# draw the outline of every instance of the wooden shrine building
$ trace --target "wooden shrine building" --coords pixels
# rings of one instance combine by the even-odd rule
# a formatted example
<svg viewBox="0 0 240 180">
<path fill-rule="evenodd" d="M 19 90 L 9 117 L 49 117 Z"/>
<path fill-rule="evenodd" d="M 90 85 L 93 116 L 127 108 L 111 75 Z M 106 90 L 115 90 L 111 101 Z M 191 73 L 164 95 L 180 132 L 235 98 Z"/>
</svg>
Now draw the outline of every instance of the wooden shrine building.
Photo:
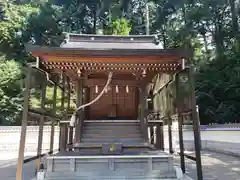
<svg viewBox="0 0 240 180">
<path fill-rule="evenodd" d="M 151 120 L 147 117 L 153 113 L 148 104 L 152 96 L 152 92 L 156 85 L 156 75 L 169 74 L 178 82 L 179 73 L 188 73 L 191 90 L 190 97 L 190 107 L 186 113 L 181 107 L 181 97 L 177 95 L 176 103 L 179 132 L 179 140 L 182 172 L 185 172 L 184 150 L 182 132 L 182 126 L 184 113 L 189 115 L 193 121 L 198 175 L 198 180 L 202 179 L 200 151 L 200 138 L 192 74 L 191 53 L 181 49 L 166 50 L 160 48 L 154 36 L 148 36 L 142 35 L 128 36 L 83 35 L 67 33 L 65 41 L 58 47 L 41 46 L 28 44 L 25 49 L 37 58 L 35 65 L 27 68 L 25 96 L 21 140 L 20 144 L 17 174 L 16 180 L 22 180 L 22 165 L 26 131 L 29 95 L 29 84 L 32 69 L 37 70 L 42 73 L 46 74 L 46 80 L 50 80 L 55 86 L 55 92 L 57 86 L 61 87 L 64 95 L 67 90 L 69 99 L 74 96 L 77 108 L 75 113 L 66 111 L 66 115 L 60 117 L 60 138 L 59 148 L 60 152 L 49 157 L 45 166 L 44 180 L 59 179 L 73 179 L 79 176 L 99 179 L 119 177 L 126 178 L 145 179 L 149 178 L 156 179 L 178 178 L 172 163 L 172 154 L 171 116 L 163 117 L 159 111 L 157 118 Z M 169 145 L 170 154 L 164 153 L 163 123 L 168 125 Z M 155 144 L 149 141 L 149 127 L 152 125 L 156 126 L 156 139 Z M 53 113 L 50 150 L 52 153 L 53 149 L 54 124 L 57 120 Z M 37 167 L 39 169 L 42 138 L 42 132 L 39 130 L 39 144 L 38 151 L 39 163 Z M 42 103 L 42 122 L 44 122 L 44 102 Z M 168 82 L 157 89 L 167 88 Z M 74 124 L 70 125 L 71 118 L 75 118 Z M 56 112 L 56 104 L 54 107 L 53 112 Z M 138 175 L 134 174 L 137 168 Z M 180 88 L 176 84 L 176 89 Z M 44 101 L 44 91 L 42 99 Z M 56 93 L 54 104 L 56 102 Z"/>
</svg>

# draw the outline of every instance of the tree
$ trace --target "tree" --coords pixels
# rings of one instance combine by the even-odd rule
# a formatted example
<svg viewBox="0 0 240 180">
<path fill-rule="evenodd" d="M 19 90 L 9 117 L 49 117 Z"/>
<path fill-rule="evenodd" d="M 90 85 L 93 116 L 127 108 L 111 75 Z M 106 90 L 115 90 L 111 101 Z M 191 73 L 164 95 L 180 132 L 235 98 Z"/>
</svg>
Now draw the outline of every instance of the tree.
<svg viewBox="0 0 240 180">
<path fill-rule="evenodd" d="M 0 21 L 0 52 L 4 53 L 6 56 L 6 58 L 13 59 L 18 59 L 18 61 L 24 61 L 25 54 L 23 50 L 24 48 L 23 43 L 21 40 L 21 35 L 22 33 L 25 29 L 29 15 L 34 12 L 37 12 L 38 9 L 27 4 L 23 4 L 17 5 L 13 3 L 9 2 L 2 4 L 2 8 L 1 8 L 4 13 L 5 19 L 4 21 Z"/>
<path fill-rule="evenodd" d="M 62 21 L 63 17 L 62 12 L 63 9 L 61 7 L 52 5 L 53 4 L 46 3 L 42 5 L 41 5 L 39 9 L 39 12 L 33 13 L 31 15 L 28 20 L 26 27 L 26 29 L 23 33 L 22 39 L 24 42 L 41 45 L 44 45 L 59 46 L 63 39 L 62 33 L 64 28 L 64 24 Z"/>
<path fill-rule="evenodd" d="M 127 20 L 123 18 L 122 19 L 118 19 L 114 21 L 105 28 L 107 29 L 104 29 L 104 34 L 111 35 L 129 35 L 130 30 L 131 32 L 131 27 Z"/>
<path fill-rule="evenodd" d="M 238 1 L 234 0 L 225 1 L 221 0 L 153 0 L 73 0 L 66 1 L 59 0 L 29 0 L 25 1 L 11 1 L 1 4 L 0 11 L 0 51 L 1 57 L 0 65 L 2 68 L 0 73 L 5 73 L 4 67 L 11 67 L 14 69 L 28 61 L 32 60 L 30 55 L 25 53 L 23 43 L 32 43 L 42 45 L 59 46 L 63 39 L 62 32 L 68 32 L 89 34 L 98 32 L 98 30 L 103 30 L 104 34 L 126 35 L 129 34 L 146 34 L 146 3 L 148 3 L 149 15 L 149 26 L 151 34 L 157 34 L 159 41 L 163 44 L 164 48 L 170 48 L 181 47 L 194 49 L 194 57 L 190 60 L 196 67 L 197 71 L 195 74 L 197 82 L 196 85 L 197 101 L 200 108 L 200 115 L 203 123 L 216 122 L 234 122 L 239 116 L 239 74 L 240 64 L 239 60 L 240 34 L 239 25 L 240 13 Z M 6 99 L 13 99 L 17 96 L 20 101 L 20 90 L 16 87 L 16 91 L 8 93 L 4 88 L 0 87 L 3 101 L 2 113 L 11 123 L 15 116 L 11 114 L 14 104 L 9 105 L 5 103 Z M 39 105 L 37 94 L 32 99 Z M 18 78 L 13 79 L 14 84 L 18 85 Z M 11 77 L 5 86 L 10 87 Z M 15 103 L 17 110 L 19 105 Z M 35 91 L 40 91 L 36 87 Z"/>
<path fill-rule="evenodd" d="M 0 59 L 0 121 L 4 124 L 9 124 L 14 123 L 17 117 L 19 116 L 22 109 L 22 105 L 23 101 L 21 92 L 21 88 L 20 84 L 22 76 L 21 75 L 21 67 L 18 63 L 13 60 L 6 60 L 4 56 L 1 56 Z"/>
</svg>

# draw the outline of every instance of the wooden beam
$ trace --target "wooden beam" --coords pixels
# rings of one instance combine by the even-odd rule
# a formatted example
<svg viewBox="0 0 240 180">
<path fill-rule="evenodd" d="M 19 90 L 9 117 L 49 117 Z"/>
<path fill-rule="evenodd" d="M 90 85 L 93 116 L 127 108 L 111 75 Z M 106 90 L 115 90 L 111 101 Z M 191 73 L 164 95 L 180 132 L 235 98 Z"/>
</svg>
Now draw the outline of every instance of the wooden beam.
<svg viewBox="0 0 240 180">
<path fill-rule="evenodd" d="M 70 82 L 70 78 L 69 77 L 65 77 L 67 78 L 67 88 L 68 86 L 67 91 L 67 112 L 69 112 L 70 108 L 71 94 L 71 89 Z"/>
<path fill-rule="evenodd" d="M 144 138 L 144 139 L 148 141 L 148 121 L 146 115 L 146 101 L 147 97 L 146 86 L 143 84 L 141 84 L 140 89 L 140 94 L 139 92 L 140 97 L 138 98 L 140 98 L 141 110 L 140 119 L 140 123 L 142 134 Z"/>
<path fill-rule="evenodd" d="M 45 117 L 44 114 L 42 114 L 40 120 L 39 126 L 38 139 L 37 155 L 38 159 L 36 161 L 36 170 L 39 170 L 40 169 L 41 159 L 42 146 L 43 136 L 43 129 Z M 42 88 L 41 103 L 41 109 L 44 110 L 45 110 L 46 94 L 46 92 L 47 80 L 45 79 L 42 84 Z"/>
<path fill-rule="evenodd" d="M 55 119 L 61 120 L 60 119 L 60 117 L 51 113 L 41 110 L 37 109 L 39 110 L 33 109 L 29 109 L 28 112 L 28 114 L 34 114 L 38 116 L 42 116 L 43 115 L 48 118 Z"/>
<path fill-rule="evenodd" d="M 53 119 L 52 121 L 51 128 L 50 143 L 50 153 L 54 152 L 53 151 L 54 145 L 54 139 L 55 125 L 55 121 L 57 120 Z M 56 113 L 56 106 L 57 90 L 57 86 L 58 85 L 54 84 L 53 95 L 53 111 L 52 109 L 54 116 Z"/>
<path fill-rule="evenodd" d="M 76 104 L 77 108 L 81 105 L 83 104 L 83 98 L 82 100 L 83 90 L 83 79 L 79 79 L 77 82 L 76 89 L 76 94 L 77 100 Z M 80 143 L 81 129 L 81 111 L 79 115 L 78 112 L 76 116 L 76 121 L 75 136 L 75 143 Z"/>
<path fill-rule="evenodd" d="M 23 160 L 24 162 L 24 151 L 25 147 L 26 135 L 27 128 L 28 114 L 29 101 L 30 91 L 31 73 L 31 69 L 29 68 L 27 68 L 27 75 L 25 79 L 25 83 L 24 98 L 23 110 L 22 117 L 21 133 L 20 138 L 20 142 L 18 156 L 17 168 L 16 175 L 16 180 L 22 180 Z"/>
<path fill-rule="evenodd" d="M 170 101 L 171 103 L 170 99 L 171 101 L 170 96 L 169 87 L 165 87 L 167 88 L 167 95 L 166 93 L 167 99 L 167 115 L 168 131 L 168 135 L 169 149 L 169 153 L 172 154 L 173 152 L 172 137 L 172 121 L 170 108 L 171 106 Z"/>
<path fill-rule="evenodd" d="M 60 122 L 59 124 L 60 128 L 59 137 L 59 149 L 60 151 L 64 151 L 65 150 L 64 147 L 64 137 L 65 131 L 63 130 L 65 130 L 63 125 Z M 64 113 L 65 108 L 64 110 L 65 96 L 65 76 L 62 76 L 62 86 L 63 88 L 61 94 L 62 98 L 61 96 L 61 112 L 62 112 L 61 114 L 63 117 Z"/>
<path fill-rule="evenodd" d="M 194 140 L 195 148 L 196 160 L 197 178 L 199 180 L 203 180 L 202 166 L 201 157 L 201 143 L 200 128 L 200 124 L 198 116 L 198 114 L 196 106 L 196 101 L 195 88 L 193 75 L 193 66 L 190 66 L 189 68 L 189 72 L 188 76 L 189 80 L 189 84 L 191 95 L 191 100 L 192 116 L 193 122 Z"/>
<path fill-rule="evenodd" d="M 176 61 L 181 58 L 172 56 L 165 58 L 167 57 L 153 56 L 111 56 L 113 57 L 105 56 L 83 56 L 57 55 L 42 55 L 41 58 L 50 62 L 69 62 L 70 59 L 72 63 L 73 62 L 97 62 L 112 63 L 110 62 L 119 63 L 155 63 L 166 62 L 170 61 L 171 62 L 175 60 Z"/>
<path fill-rule="evenodd" d="M 179 141 L 180 155 L 180 160 L 181 168 L 184 174 L 185 172 L 185 166 L 184 151 L 183 134 L 182 128 L 183 122 L 183 117 L 181 113 L 182 107 L 181 109 L 181 104 L 182 100 L 180 96 L 180 85 L 179 87 L 180 83 L 179 74 L 176 74 L 175 82 L 176 84 L 176 96 L 177 106 L 178 122 Z"/>
</svg>

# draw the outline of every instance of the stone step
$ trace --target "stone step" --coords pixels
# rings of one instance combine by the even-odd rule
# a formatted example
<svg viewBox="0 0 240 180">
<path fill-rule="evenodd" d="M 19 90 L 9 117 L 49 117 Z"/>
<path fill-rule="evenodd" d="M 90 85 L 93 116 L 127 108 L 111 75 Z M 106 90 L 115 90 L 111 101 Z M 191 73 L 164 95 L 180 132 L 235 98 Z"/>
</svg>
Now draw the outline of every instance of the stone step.
<svg viewBox="0 0 240 180">
<path fill-rule="evenodd" d="M 76 178 L 72 177 L 64 177 L 48 178 L 43 179 L 46 180 L 180 180 L 177 178 L 155 178 L 144 176 L 128 177 L 87 177 L 89 176 L 85 177 L 81 176 Z"/>
<path fill-rule="evenodd" d="M 96 122 L 97 123 L 92 122 L 90 123 L 84 123 L 84 126 L 89 127 L 94 127 L 92 126 L 98 127 L 102 126 L 115 127 L 136 127 L 140 126 L 140 123 L 115 123 L 117 122 L 112 123 L 108 123 Z"/>
<path fill-rule="evenodd" d="M 135 148 L 140 147 L 145 147 L 149 146 L 149 143 L 146 142 L 142 142 L 138 143 L 140 142 L 128 143 L 130 142 L 127 142 L 123 143 L 123 146 L 128 147 L 137 147 Z M 100 142 L 94 143 L 81 143 L 83 142 L 75 144 L 73 145 L 76 147 L 102 147 L 102 144 L 104 143 L 98 143 Z"/>
<path fill-rule="evenodd" d="M 121 155 L 133 155 L 140 154 L 146 152 L 150 150 L 148 147 L 144 147 L 132 148 L 127 147 L 123 148 L 123 149 L 121 153 Z M 82 155 L 98 155 L 102 154 L 102 148 L 98 147 L 100 148 L 92 148 L 88 147 L 90 148 L 82 148 L 78 149 L 78 152 Z"/>
<path fill-rule="evenodd" d="M 84 126 L 83 129 L 86 130 L 111 130 L 116 131 L 121 130 L 128 131 L 132 132 L 130 131 L 140 131 L 140 127 L 130 127 L 124 126 L 120 127 L 108 126 Z"/>
<path fill-rule="evenodd" d="M 122 146 L 120 153 L 123 155 L 134 155 L 139 154 L 150 151 L 150 150 L 154 149 L 152 145 L 150 145 L 147 143 L 142 142 L 140 143 L 125 143 L 121 144 L 121 148 Z M 76 155 L 99 155 L 103 154 L 103 146 L 105 146 L 105 144 L 95 143 L 80 143 L 78 144 L 74 144 L 75 153 L 80 153 Z"/>
<path fill-rule="evenodd" d="M 141 136 L 141 135 L 140 131 L 127 131 L 129 132 L 122 130 L 123 131 L 119 130 L 115 131 L 105 130 L 94 130 L 96 131 L 90 130 L 84 130 L 83 133 L 83 135 L 96 135 L 101 136 L 99 135 L 106 136 L 118 136 L 116 137 L 123 136 L 135 136 L 133 135 Z"/>
<path fill-rule="evenodd" d="M 137 138 L 137 139 L 141 138 L 141 134 L 123 134 L 125 135 L 119 134 L 120 135 L 113 133 L 115 134 L 104 134 L 106 133 L 100 134 L 91 134 L 85 133 L 87 134 L 83 134 L 82 137 L 82 138 L 91 139 L 114 139 L 112 138 L 118 139 L 116 138 L 124 139 Z"/>
<path fill-rule="evenodd" d="M 173 157 L 163 152 L 156 151 L 156 152 L 147 153 L 142 155 L 136 155 L 98 156 L 65 156 L 57 155 L 47 158 L 47 170 L 46 177 L 48 180 L 53 179 L 63 179 L 67 180 L 72 179 L 81 179 L 87 177 L 91 179 L 105 179 L 103 178 L 112 179 L 139 179 L 143 178 L 148 179 L 153 179 L 176 178 L 176 174 L 175 170 L 173 166 Z"/>
<path fill-rule="evenodd" d="M 80 175 L 76 176 L 72 174 L 67 176 L 65 175 L 63 176 L 61 175 L 53 177 L 50 176 L 45 178 L 44 180 L 111 180 L 131 180 L 175 180 L 173 179 L 177 180 L 176 176 L 172 176 L 171 174 L 165 174 L 165 178 L 164 176 L 159 177 L 152 175 L 147 176 L 145 175 L 132 175 L 126 176 L 128 175 L 122 176 L 92 176 L 88 175 L 86 176 L 82 176 Z"/>
<path fill-rule="evenodd" d="M 115 138 L 101 139 L 97 139 L 93 138 L 95 139 L 87 138 L 81 138 L 81 142 L 84 143 L 109 143 L 113 142 L 126 143 L 136 143 L 143 142 L 143 139 L 141 138 Z"/>
<path fill-rule="evenodd" d="M 135 122 L 124 120 L 126 121 L 110 121 L 112 120 L 108 121 L 110 120 L 95 121 L 94 120 L 92 121 L 84 121 L 84 124 L 89 125 L 93 125 L 91 124 L 98 125 L 104 125 L 102 124 L 107 125 L 140 125 L 140 122 Z"/>
<path fill-rule="evenodd" d="M 106 129 L 108 128 L 104 129 L 91 128 L 87 128 L 89 129 L 83 128 L 83 132 L 93 134 L 107 133 L 111 133 L 109 134 L 113 133 L 116 134 L 114 133 L 121 134 L 140 134 L 140 129 Z"/>
</svg>

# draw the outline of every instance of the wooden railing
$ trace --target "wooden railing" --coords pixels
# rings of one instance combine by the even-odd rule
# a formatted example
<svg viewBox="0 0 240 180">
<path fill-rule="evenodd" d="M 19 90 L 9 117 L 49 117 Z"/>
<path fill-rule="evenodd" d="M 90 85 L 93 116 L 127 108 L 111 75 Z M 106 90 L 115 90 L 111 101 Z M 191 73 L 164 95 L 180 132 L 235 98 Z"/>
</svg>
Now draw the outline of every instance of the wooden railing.
<svg viewBox="0 0 240 180">
<path fill-rule="evenodd" d="M 163 128 L 163 121 L 162 117 L 161 117 L 159 112 L 149 112 L 147 116 L 146 117 L 148 122 L 148 126 L 149 142 L 157 148 L 157 149 L 164 150 L 164 145 Z"/>
</svg>

